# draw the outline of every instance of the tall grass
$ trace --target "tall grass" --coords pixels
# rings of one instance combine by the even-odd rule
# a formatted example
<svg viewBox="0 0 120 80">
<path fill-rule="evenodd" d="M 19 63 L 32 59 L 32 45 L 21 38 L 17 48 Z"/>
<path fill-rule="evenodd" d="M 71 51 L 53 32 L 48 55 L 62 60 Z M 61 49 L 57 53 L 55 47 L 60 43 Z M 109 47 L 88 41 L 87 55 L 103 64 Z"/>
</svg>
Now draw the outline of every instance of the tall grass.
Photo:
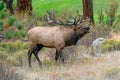
<svg viewBox="0 0 120 80">
<path fill-rule="evenodd" d="M 18 74 L 15 69 L 12 69 L 12 68 L 9 64 L 4 62 L 0 62 L 0 80 L 23 80 L 23 76 Z"/>
</svg>

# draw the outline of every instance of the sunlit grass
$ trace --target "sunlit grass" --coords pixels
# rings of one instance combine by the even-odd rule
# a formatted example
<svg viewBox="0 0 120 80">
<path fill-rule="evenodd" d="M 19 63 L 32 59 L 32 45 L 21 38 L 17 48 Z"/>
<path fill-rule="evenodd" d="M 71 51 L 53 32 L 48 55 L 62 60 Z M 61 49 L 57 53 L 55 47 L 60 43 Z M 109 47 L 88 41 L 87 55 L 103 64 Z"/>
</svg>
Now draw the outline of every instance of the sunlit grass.
<svg viewBox="0 0 120 80">
<path fill-rule="evenodd" d="M 33 12 L 37 14 L 38 15 L 45 14 L 47 10 L 54 10 L 58 12 L 60 12 L 68 10 L 73 10 L 71 11 L 79 10 L 82 14 L 82 0 L 33 0 L 32 2 L 33 8 Z M 106 1 L 102 0 L 93 0 L 94 13 L 97 14 L 98 11 L 102 9 L 103 9 L 105 12 L 107 8 L 108 9 L 109 6 L 108 6 L 112 0 L 111 1 L 109 0 L 104 0 Z M 120 0 L 118 0 L 119 1 L 120 3 Z M 120 12 L 120 9 L 119 10 Z"/>
</svg>

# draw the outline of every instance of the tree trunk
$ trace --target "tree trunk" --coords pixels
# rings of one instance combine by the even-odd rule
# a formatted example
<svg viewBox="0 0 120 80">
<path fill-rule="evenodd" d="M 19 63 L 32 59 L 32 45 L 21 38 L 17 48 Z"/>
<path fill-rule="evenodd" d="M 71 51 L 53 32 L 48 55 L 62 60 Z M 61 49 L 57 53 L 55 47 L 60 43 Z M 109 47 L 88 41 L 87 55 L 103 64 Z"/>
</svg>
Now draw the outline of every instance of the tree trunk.
<svg viewBox="0 0 120 80">
<path fill-rule="evenodd" d="M 3 1 L 6 5 L 7 10 L 12 14 L 14 13 L 13 6 L 12 8 L 13 0 L 3 0 Z"/>
<path fill-rule="evenodd" d="M 94 24 L 93 11 L 93 4 L 92 0 L 82 0 L 83 4 L 83 14 L 86 19 L 87 17 L 90 18 L 91 22 Z"/>
<path fill-rule="evenodd" d="M 17 12 L 20 13 L 26 13 L 26 12 L 30 14 L 32 13 L 32 0 L 17 0 Z"/>
</svg>

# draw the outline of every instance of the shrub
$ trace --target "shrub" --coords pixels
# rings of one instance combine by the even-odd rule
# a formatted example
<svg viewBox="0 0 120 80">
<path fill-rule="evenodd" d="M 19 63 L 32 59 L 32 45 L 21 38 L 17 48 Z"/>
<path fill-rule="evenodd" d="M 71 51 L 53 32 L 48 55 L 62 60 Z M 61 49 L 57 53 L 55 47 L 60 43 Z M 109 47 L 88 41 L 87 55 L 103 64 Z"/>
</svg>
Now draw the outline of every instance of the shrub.
<svg viewBox="0 0 120 80">
<path fill-rule="evenodd" d="M 1 0 L 0 1 L 0 11 L 5 9 L 5 6 L 3 1 Z"/>
<path fill-rule="evenodd" d="M 0 47 L 3 48 L 7 48 L 7 46 L 5 42 L 2 42 Z"/>
<path fill-rule="evenodd" d="M 111 28 L 114 30 L 112 31 L 119 32 L 120 30 L 119 26 L 120 22 L 119 24 L 120 20 L 119 17 L 120 19 L 120 15 L 117 14 L 119 4 L 117 0 L 113 1 L 112 0 L 108 8 L 105 12 L 104 14 L 104 11 L 102 9 L 99 11 L 98 12 L 98 20 L 99 24 L 106 25 L 110 28 Z"/>
<path fill-rule="evenodd" d="M 25 42 L 24 44 L 23 42 L 22 49 L 27 49 L 28 51 L 29 45 L 29 44 Z"/>
<path fill-rule="evenodd" d="M 110 4 L 109 8 L 106 12 L 106 16 L 107 14 L 106 19 L 106 24 L 111 25 L 111 27 L 116 19 L 116 15 L 118 8 L 119 4 L 117 0 L 114 1 L 113 0 Z"/>
<path fill-rule="evenodd" d="M 14 37 L 20 38 L 21 34 L 19 31 L 15 31 L 14 33 Z"/>
<path fill-rule="evenodd" d="M 19 23 L 17 27 L 19 30 L 23 29 L 23 24 Z"/>
<path fill-rule="evenodd" d="M 21 31 L 21 35 L 23 38 L 26 37 L 27 33 L 26 31 Z"/>
<path fill-rule="evenodd" d="M 1 19 L 5 19 L 6 18 L 8 14 L 6 12 L 2 11 L 1 10 L 0 17 Z"/>
<path fill-rule="evenodd" d="M 9 26 L 15 25 L 14 24 L 16 20 L 16 17 L 14 16 L 10 16 L 8 22 Z"/>
<path fill-rule="evenodd" d="M 12 53 L 10 52 L 16 52 L 20 50 L 28 49 L 28 43 L 22 43 L 21 41 L 17 41 L 15 42 L 2 42 L 1 44 L 1 48 L 2 48 L 8 52 Z"/>
<path fill-rule="evenodd" d="M 120 30 L 120 25 L 119 27 L 120 23 L 120 15 L 118 15 L 117 17 L 116 15 L 116 20 L 113 25 L 114 31 L 115 32 L 119 32 Z"/>
<path fill-rule="evenodd" d="M 0 31 L 2 31 L 4 29 L 3 26 L 5 22 L 3 21 L 5 20 L 0 20 Z"/>
<path fill-rule="evenodd" d="M 4 20 L 0 20 L 0 25 L 4 25 L 5 21 Z"/>
<path fill-rule="evenodd" d="M 120 41 L 116 40 L 107 40 L 103 43 L 102 47 L 103 51 L 107 51 L 120 50 Z"/>
<path fill-rule="evenodd" d="M 13 35 L 11 31 L 6 31 L 5 34 L 8 39 L 11 39 Z"/>
</svg>

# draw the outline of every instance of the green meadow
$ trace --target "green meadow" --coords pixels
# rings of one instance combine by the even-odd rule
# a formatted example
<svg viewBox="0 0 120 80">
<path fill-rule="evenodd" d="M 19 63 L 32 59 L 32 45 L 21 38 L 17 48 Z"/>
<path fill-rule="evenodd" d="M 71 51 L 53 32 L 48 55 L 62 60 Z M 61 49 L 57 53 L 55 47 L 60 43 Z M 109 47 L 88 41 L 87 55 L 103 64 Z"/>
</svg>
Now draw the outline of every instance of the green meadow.
<svg viewBox="0 0 120 80">
<path fill-rule="evenodd" d="M 38 15 L 43 15 L 47 12 L 46 11 L 54 10 L 58 12 L 62 12 L 67 10 L 74 11 L 79 10 L 82 14 L 82 0 L 32 0 L 33 10 L 34 13 Z M 111 1 L 114 1 L 112 0 L 93 0 L 94 14 L 96 15 L 99 10 L 100 12 L 101 8 L 104 12 L 105 11 L 107 10 L 109 6 Z M 120 3 L 120 0 L 117 1 Z M 117 11 L 120 11 L 120 7 L 119 10 Z"/>
</svg>

